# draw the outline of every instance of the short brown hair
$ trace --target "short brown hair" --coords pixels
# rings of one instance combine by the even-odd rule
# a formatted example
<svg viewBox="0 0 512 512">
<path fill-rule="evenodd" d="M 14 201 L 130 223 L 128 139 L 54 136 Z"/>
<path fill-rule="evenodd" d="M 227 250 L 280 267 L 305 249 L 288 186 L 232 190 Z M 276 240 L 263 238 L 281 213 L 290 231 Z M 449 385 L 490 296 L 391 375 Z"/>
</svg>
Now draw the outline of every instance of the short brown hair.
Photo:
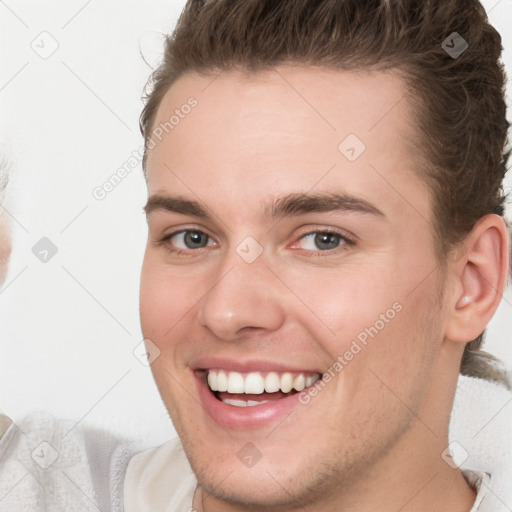
<svg viewBox="0 0 512 512">
<path fill-rule="evenodd" d="M 507 140 L 505 89 L 506 76 L 500 58 L 502 50 L 501 37 L 489 23 L 485 10 L 479 0 L 188 0 L 173 33 L 167 37 L 163 62 L 151 75 L 140 124 L 147 148 L 157 109 L 170 86 L 186 72 L 212 73 L 235 68 L 253 71 L 268 69 L 280 64 L 296 64 L 322 66 L 333 69 L 393 69 L 400 73 L 409 89 L 411 103 L 421 136 L 415 143 L 422 173 L 433 195 L 434 225 L 433 233 L 442 262 L 449 250 L 462 241 L 479 219 L 488 214 L 504 215 L 504 199 L 502 185 L 509 153 L 504 150 Z M 461 373 L 496 380 L 505 381 L 493 358 L 481 350 L 483 334 L 466 346 L 461 365 Z M 456 40 L 468 46 L 459 56 L 449 52 Z M 145 168 L 147 149 L 143 162 Z"/>
</svg>

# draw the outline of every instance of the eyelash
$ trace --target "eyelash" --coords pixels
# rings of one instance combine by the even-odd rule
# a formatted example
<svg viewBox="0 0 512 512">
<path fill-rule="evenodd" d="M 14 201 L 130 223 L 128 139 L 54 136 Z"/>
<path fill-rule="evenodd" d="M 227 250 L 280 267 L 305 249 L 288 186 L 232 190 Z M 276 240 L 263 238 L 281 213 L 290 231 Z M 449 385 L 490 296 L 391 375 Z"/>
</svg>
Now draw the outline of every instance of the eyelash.
<svg viewBox="0 0 512 512">
<path fill-rule="evenodd" d="M 331 256 L 347 250 L 347 248 L 355 245 L 355 240 L 345 234 L 333 229 L 322 229 L 314 230 L 307 232 L 301 235 L 294 244 L 302 240 L 311 235 L 335 235 L 339 240 L 340 245 L 333 249 L 321 250 L 313 250 L 301 249 L 308 253 L 313 257 L 326 257 Z"/>
<path fill-rule="evenodd" d="M 326 228 L 307 232 L 301 235 L 294 244 L 304 239 L 308 236 L 317 234 L 328 234 L 337 236 L 340 242 L 339 246 L 333 249 L 321 250 L 316 250 L 316 251 L 304 249 L 302 250 L 314 257 L 324 257 L 336 254 L 347 249 L 347 247 L 355 246 L 355 240 L 350 237 L 335 230 Z M 179 256 L 183 256 L 190 255 L 190 253 L 200 253 L 209 246 L 194 249 L 181 249 L 173 248 L 169 243 L 171 238 L 179 234 L 184 234 L 192 232 L 201 234 L 207 236 L 209 240 L 213 239 L 207 234 L 200 230 L 192 229 L 184 229 L 170 233 L 165 236 L 160 242 L 161 245 L 165 245 L 167 250 L 173 254 Z"/>
</svg>

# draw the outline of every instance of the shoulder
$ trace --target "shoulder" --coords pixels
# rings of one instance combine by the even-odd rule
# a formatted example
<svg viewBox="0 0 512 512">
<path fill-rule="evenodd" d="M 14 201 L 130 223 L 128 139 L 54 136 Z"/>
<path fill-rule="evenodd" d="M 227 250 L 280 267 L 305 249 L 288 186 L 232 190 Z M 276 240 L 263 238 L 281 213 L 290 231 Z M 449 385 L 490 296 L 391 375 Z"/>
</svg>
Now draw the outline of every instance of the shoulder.
<svg viewBox="0 0 512 512">
<path fill-rule="evenodd" d="M 59 420 L 48 414 L 36 412 L 31 414 L 21 421 L 11 423 L 0 442 L 0 494 L 5 497 L 2 501 L 2 511 L 6 512 L 24 510 L 30 511 L 59 510 L 82 512 L 98 509 L 116 511 L 122 511 L 122 487 L 125 470 L 133 450 L 129 442 L 109 432 L 98 429 L 86 428 L 75 422 Z"/>
<path fill-rule="evenodd" d="M 506 407 L 508 403 L 512 401 L 512 392 L 501 384 L 479 378 L 460 375 L 459 378 L 451 416 L 451 432 L 462 438 L 479 438 L 488 442 L 497 443 L 502 442 L 508 447 L 512 441 L 512 433 L 509 427 L 512 417 L 512 408 Z"/>
<path fill-rule="evenodd" d="M 512 503 L 512 488 L 510 484 L 512 477 L 512 431 L 509 427 L 512 423 L 512 392 L 503 385 L 476 377 L 460 376 L 450 422 L 450 441 L 449 450 L 453 457 L 451 464 L 455 464 L 463 470 L 470 470 L 480 475 L 487 474 L 490 482 L 482 484 L 484 488 L 489 490 L 483 499 L 482 504 L 478 510 L 495 512 L 503 510 L 503 503 Z"/>
<path fill-rule="evenodd" d="M 169 441 L 161 446 L 138 453 L 130 460 L 126 474 L 124 489 L 124 504 L 126 512 L 135 511 L 139 512 L 154 511 L 188 510 L 191 505 L 197 482 L 180 442 L 177 438 Z"/>
</svg>

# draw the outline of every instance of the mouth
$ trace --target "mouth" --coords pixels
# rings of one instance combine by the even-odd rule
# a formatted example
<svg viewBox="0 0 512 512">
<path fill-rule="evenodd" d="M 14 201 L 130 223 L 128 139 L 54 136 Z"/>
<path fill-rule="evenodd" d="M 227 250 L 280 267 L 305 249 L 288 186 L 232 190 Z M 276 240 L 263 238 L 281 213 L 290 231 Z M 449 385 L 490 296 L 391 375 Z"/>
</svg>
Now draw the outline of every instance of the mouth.
<svg viewBox="0 0 512 512">
<path fill-rule="evenodd" d="M 282 372 L 255 372 L 245 373 L 216 369 L 205 370 L 206 383 L 217 400 L 234 407 L 254 407 L 277 401 L 292 396 L 317 382 L 321 378 L 320 374 Z"/>
<path fill-rule="evenodd" d="M 296 408 L 301 407 L 299 399 L 300 393 L 316 383 L 322 377 L 321 373 L 302 371 L 258 371 L 240 372 L 218 367 L 194 370 L 200 398 L 203 408 L 214 421 L 224 428 L 240 430 L 247 430 L 270 427 L 276 422 L 280 422 Z"/>
</svg>

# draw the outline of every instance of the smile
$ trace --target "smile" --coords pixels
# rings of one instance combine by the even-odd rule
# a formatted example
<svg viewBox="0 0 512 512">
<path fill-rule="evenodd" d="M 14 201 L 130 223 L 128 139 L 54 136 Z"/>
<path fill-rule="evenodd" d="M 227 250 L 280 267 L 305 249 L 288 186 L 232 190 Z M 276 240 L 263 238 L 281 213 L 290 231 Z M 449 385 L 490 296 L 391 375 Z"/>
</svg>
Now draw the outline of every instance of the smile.
<svg viewBox="0 0 512 512">
<path fill-rule="evenodd" d="M 255 372 L 245 373 L 216 369 L 212 369 L 207 372 L 207 380 L 208 386 L 217 399 L 228 405 L 236 407 L 249 407 L 258 406 L 290 396 L 312 385 L 322 377 L 318 374 L 281 372 Z"/>
<path fill-rule="evenodd" d="M 276 423 L 280 423 L 296 409 L 297 413 L 306 409 L 299 399 L 302 393 L 322 378 L 322 372 L 317 368 L 308 368 L 301 365 L 290 366 L 267 360 L 242 360 L 238 358 L 222 358 L 205 356 L 194 361 L 191 366 L 193 377 L 195 381 L 199 402 L 202 407 L 200 411 L 206 413 L 207 421 L 212 420 L 223 428 L 246 431 L 263 428 L 272 428 Z M 293 415 L 296 422 L 299 416 Z"/>
</svg>

